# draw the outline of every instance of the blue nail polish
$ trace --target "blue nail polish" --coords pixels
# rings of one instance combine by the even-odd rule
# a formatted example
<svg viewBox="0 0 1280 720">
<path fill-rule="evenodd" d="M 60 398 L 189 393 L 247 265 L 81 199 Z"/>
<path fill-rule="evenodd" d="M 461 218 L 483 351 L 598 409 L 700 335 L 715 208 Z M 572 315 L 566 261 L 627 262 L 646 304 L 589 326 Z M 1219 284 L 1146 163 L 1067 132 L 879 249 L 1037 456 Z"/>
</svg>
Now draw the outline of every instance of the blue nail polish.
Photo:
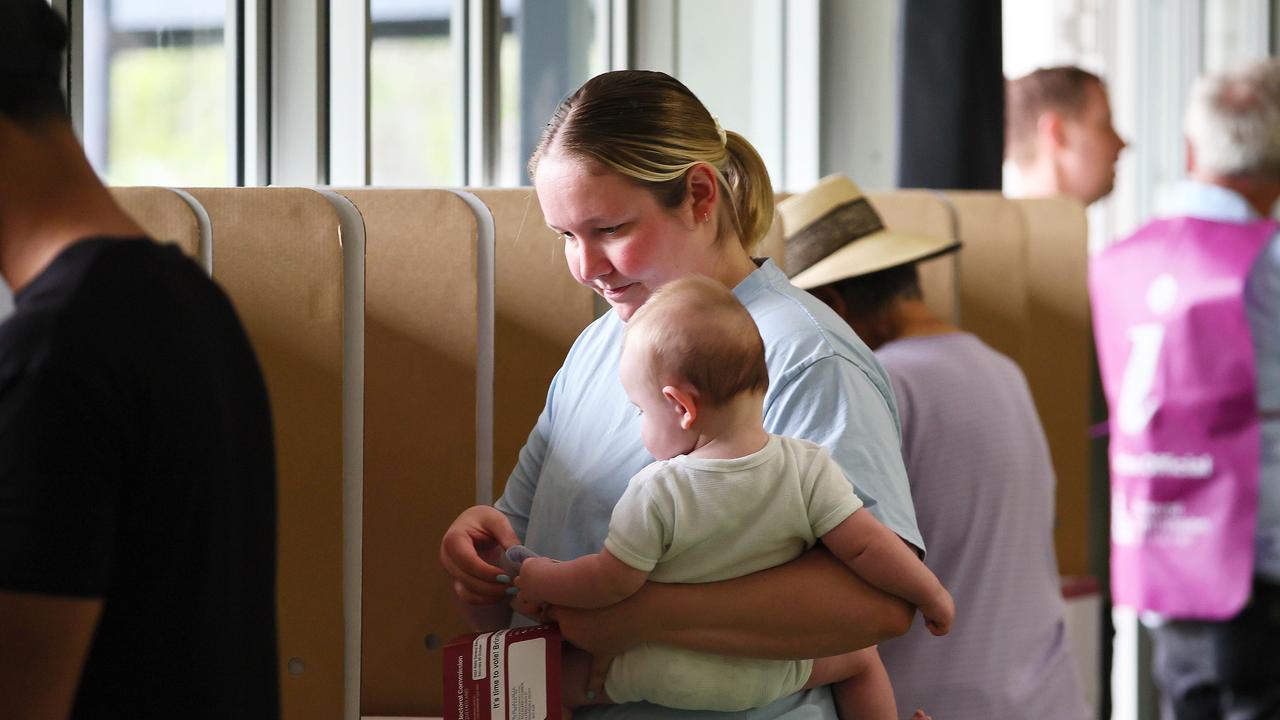
<svg viewBox="0 0 1280 720">
<path fill-rule="evenodd" d="M 519 591 L 519 589 L 515 587 L 510 587 L 505 590 L 506 595 L 516 595 Z"/>
<path fill-rule="evenodd" d="M 508 575 L 504 574 L 500 574 L 496 576 L 496 582 L 507 584 L 511 583 L 511 579 Z"/>
</svg>

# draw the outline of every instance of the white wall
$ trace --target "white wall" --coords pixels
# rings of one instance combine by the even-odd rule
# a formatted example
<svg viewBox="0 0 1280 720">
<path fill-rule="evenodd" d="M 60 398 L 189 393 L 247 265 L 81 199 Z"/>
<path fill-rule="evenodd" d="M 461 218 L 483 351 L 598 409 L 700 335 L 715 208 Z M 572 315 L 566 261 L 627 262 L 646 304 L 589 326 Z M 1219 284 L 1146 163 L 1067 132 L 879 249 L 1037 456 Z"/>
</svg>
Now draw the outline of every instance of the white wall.
<svg viewBox="0 0 1280 720">
<path fill-rule="evenodd" d="M 821 68 L 821 170 L 823 175 L 839 172 L 847 174 L 863 188 L 881 189 L 896 187 L 898 105 L 897 90 L 901 0 L 861 0 L 857 3 L 840 0 L 826 0 L 822 3 Z"/>
</svg>

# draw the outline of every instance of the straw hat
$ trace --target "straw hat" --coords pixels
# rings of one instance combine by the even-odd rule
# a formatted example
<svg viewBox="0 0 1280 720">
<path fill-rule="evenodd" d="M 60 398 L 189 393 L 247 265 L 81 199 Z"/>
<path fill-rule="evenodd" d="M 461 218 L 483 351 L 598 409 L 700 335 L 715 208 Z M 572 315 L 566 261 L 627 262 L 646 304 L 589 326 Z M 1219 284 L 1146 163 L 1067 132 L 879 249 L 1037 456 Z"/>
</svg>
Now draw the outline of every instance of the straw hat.
<svg viewBox="0 0 1280 720">
<path fill-rule="evenodd" d="M 794 284 L 803 289 L 809 289 L 851 277 L 859 276 L 930 258 L 957 250 L 961 243 L 951 238 L 938 238 L 887 231 L 880 217 L 856 185 L 846 176 L 837 174 L 825 177 L 808 192 L 790 197 L 778 205 L 786 240 L 785 267 Z"/>
</svg>

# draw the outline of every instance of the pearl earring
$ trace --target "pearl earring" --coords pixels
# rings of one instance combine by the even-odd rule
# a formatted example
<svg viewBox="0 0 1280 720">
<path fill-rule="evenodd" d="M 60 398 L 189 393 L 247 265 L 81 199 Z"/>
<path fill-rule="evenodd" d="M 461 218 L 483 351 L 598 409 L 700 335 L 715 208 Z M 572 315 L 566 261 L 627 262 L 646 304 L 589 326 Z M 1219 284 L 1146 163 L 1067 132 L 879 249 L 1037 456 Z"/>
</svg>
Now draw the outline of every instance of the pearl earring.
<svg viewBox="0 0 1280 720">
<path fill-rule="evenodd" d="M 702 219 L 704 223 L 709 222 L 709 212 L 704 212 L 703 217 Z"/>
</svg>

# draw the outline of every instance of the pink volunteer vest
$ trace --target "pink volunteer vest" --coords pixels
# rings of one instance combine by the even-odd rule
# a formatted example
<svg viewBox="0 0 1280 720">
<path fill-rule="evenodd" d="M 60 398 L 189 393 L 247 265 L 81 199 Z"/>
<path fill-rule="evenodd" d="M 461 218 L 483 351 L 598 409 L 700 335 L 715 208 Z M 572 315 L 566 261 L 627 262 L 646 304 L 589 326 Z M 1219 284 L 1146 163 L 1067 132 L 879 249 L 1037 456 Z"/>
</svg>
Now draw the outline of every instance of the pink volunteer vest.
<svg viewBox="0 0 1280 720">
<path fill-rule="evenodd" d="M 1110 413 L 1111 520 L 1111 572 L 1114 603 L 1177 618 L 1220 619 L 1235 615 L 1246 601 L 1251 583 L 1257 504 L 1260 437 L 1254 353 L 1243 297 L 1245 280 L 1254 261 L 1278 226 L 1270 221 L 1241 224 L 1186 218 L 1156 220 L 1090 262 L 1089 279 L 1099 364 Z"/>
</svg>

